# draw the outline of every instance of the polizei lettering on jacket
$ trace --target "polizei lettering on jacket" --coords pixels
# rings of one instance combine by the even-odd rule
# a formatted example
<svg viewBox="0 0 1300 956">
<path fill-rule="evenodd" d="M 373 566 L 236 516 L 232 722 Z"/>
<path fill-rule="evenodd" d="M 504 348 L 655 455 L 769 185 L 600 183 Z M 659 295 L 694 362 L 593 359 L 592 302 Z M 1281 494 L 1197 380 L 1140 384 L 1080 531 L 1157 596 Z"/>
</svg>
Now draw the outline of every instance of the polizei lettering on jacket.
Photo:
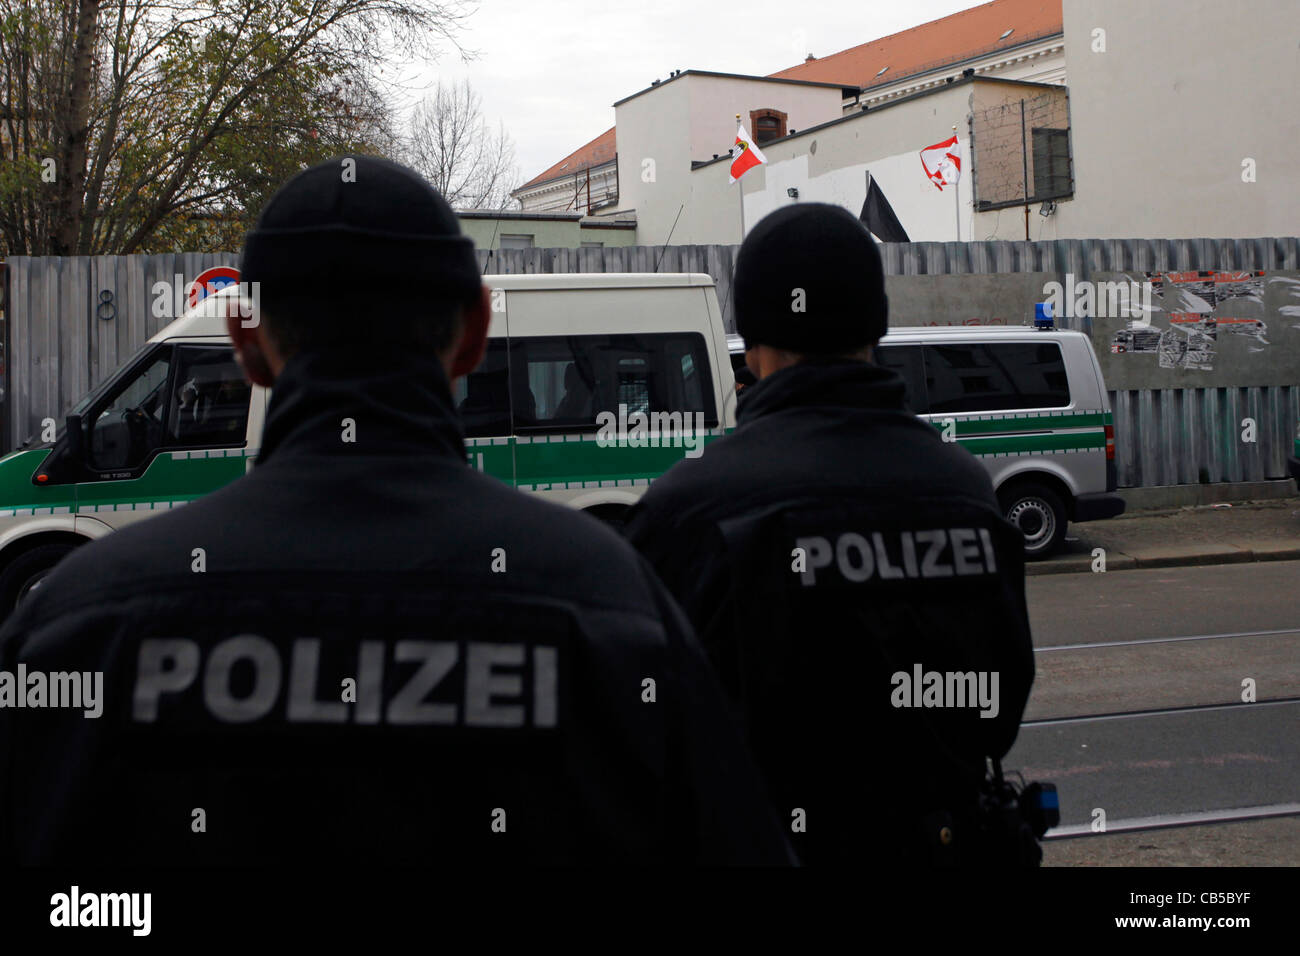
<svg viewBox="0 0 1300 956">
<path fill-rule="evenodd" d="M 272 640 L 244 633 L 206 647 L 186 638 L 146 639 L 140 643 L 132 702 L 133 720 L 148 724 L 158 721 L 161 703 L 170 695 L 200 695 L 205 708 L 218 722 L 247 723 L 270 717 L 293 723 L 460 726 L 478 728 L 552 728 L 558 724 L 558 649 L 550 646 L 470 641 L 397 640 L 359 642 L 351 694 L 321 677 L 321 639 L 295 638 L 287 655 Z M 400 666 L 410 674 L 403 682 L 384 681 L 385 668 Z"/>
<path fill-rule="evenodd" d="M 940 528 L 883 532 L 844 532 L 833 537 L 809 536 L 796 538 L 792 570 L 799 572 L 802 586 L 816 586 L 819 575 L 834 567 L 843 580 L 856 584 L 870 580 L 936 579 L 995 574 L 997 570 L 994 548 L 989 531 L 983 528 Z"/>
</svg>

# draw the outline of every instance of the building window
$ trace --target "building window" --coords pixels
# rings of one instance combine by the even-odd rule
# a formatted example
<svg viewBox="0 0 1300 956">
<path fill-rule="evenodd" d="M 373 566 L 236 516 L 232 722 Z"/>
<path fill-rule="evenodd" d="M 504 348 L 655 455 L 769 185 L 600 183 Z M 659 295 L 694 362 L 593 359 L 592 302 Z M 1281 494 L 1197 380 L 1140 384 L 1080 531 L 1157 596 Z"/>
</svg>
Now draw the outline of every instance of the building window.
<svg viewBox="0 0 1300 956">
<path fill-rule="evenodd" d="M 581 241 L 581 248 L 604 248 L 604 242 L 593 241 Z"/>
<path fill-rule="evenodd" d="M 1067 199 L 1073 194 L 1068 91 L 1052 87 L 1014 101 L 986 92 L 988 106 L 977 104 L 971 115 L 970 144 L 970 170 L 973 180 L 976 210 L 981 212 L 1037 202 Z"/>
<path fill-rule="evenodd" d="M 1032 133 L 1033 201 L 1042 201 L 1072 196 L 1072 186 L 1070 166 L 1069 129 L 1043 128 L 1033 128 Z"/>
<path fill-rule="evenodd" d="M 512 234 L 502 234 L 500 237 L 500 249 L 528 249 L 534 247 L 534 236 L 530 235 Z"/>
<path fill-rule="evenodd" d="M 756 143 L 762 145 L 770 141 L 785 137 L 787 133 L 787 113 L 772 109 L 759 109 L 750 112 L 751 130 Z"/>
</svg>

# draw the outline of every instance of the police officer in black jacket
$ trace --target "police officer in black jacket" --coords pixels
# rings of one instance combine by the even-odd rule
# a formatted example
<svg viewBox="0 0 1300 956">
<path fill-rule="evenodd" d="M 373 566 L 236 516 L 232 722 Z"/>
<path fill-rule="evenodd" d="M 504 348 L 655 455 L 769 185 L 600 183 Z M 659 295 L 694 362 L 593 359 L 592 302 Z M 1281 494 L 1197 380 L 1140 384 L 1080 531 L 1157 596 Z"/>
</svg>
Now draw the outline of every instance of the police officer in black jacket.
<svg viewBox="0 0 1300 956">
<path fill-rule="evenodd" d="M 448 384 L 474 369 L 483 354 L 491 307 L 470 242 L 444 200 L 411 170 L 378 158 L 350 157 L 302 171 L 271 199 L 246 243 L 241 266 L 261 311 L 227 320 L 238 356 L 253 383 L 274 386 L 258 462 L 251 473 L 205 498 L 115 533 L 73 553 L 16 612 L 0 635 L 0 669 L 13 674 L 104 673 L 102 716 L 86 718 L 80 710 L 0 708 L 0 855 L 21 863 L 248 863 L 352 859 L 428 864 L 515 862 L 789 863 L 793 859 L 711 671 L 682 614 L 634 550 L 595 520 L 521 494 L 469 467 Z"/>
<path fill-rule="evenodd" d="M 775 212 L 756 225 L 739 251 L 733 288 L 747 365 L 761 380 L 740 395 L 737 430 L 657 479 L 629 517 L 627 532 L 690 615 L 744 725 L 779 816 L 788 821 L 796 851 L 806 863 L 973 864 L 988 858 L 977 808 L 986 760 L 1004 756 L 1016 737 L 1034 671 L 1023 585 L 1021 538 L 1002 518 L 989 479 L 975 458 L 907 411 L 901 378 L 871 362 L 872 348 L 887 328 L 881 258 L 867 230 L 843 208 L 822 204 L 797 204 Z"/>
</svg>

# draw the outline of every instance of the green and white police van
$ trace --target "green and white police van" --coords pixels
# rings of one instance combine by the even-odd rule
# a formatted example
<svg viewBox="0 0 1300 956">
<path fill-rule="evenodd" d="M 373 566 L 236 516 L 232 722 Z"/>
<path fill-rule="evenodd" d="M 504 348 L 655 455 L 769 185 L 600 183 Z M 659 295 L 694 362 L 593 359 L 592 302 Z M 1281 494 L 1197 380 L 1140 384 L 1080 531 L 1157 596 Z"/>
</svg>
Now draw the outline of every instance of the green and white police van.
<svg viewBox="0 0 1300 956">
<path fill-rule="evenodd" d="M 878 347 L 875 361 L 900 373 L 906 384 L 910 408 L 939 429 L 944 438 L 959 443 L 979 459 L 989 474 L 1007 519 L 1024 533 L 1027 559 L 1048 557 L 1063 546 L 1068 521 L 1081 522 L 1121 515 L 1126 504 L 1115 492 L 1117 482 L 1113 418 L 1100 367 L 1088 336 L 1079 332 L 1049 328 L 984 326 L 891 328 Z"/>
<path fill-rule="evenodd" d="M 245 472 L 256 453 L 269 392 L 246 384 L 225 330 L 225 312 L 237 286 L 209 296 L 159 332 L 121 368 L 74 405 L 52 440 L 33 444 L 0 458 L 0 616 L 7 615 L 20 597 L 37 584 L 59 559 L 81 544 L 215 490 Z"/>
<path fill-rule="evenodd" d="M 945 439 L 957 442 L 977 457 L 989 474 L 1007 519 L 1023 532 L 1027 559 L 1043 559 L 1062 548 L 1068 521 L 1082 522 L 1121 515 L 1126 503 L 1115 493 L 1117 481 L 1113 419 L 1100 367 L 1089 339 L 1083 333 L 1040 327 L 891 327 L 875 351 L 875 362 L 898 372 L 905 382 L 909 408 L 938 429 Z M 735 368 L 744 362 L 742 339 L 734 334 L 728 340 Z"/>
<path fill-rule="evenodd" d="M 574 274 L 564 275 L 484 276 L 494 299 L 487 352 L 479 369 L 459 382 L 454 398 L 464 424 L 470 464 L 516 487 L 586 511 L 616 525 L 652 480 L 681 458 L 698 456 L 706 444 L 734 428 L 736 395 L 725 331 L 711 276 L 703 274 Z"/>
<path fill-rule="evenodd" d="M 738 337 L 727 337 L 711 277 L 699 273 L 485 276 L 494 303 L 488 345 L 481 367 L 458 383 L 453 399 L 464 423 L 469 464 L 511 485 L 617 523 L 653 479 L 683 457 L 692 457 L 735 426 L 735 365 L 744 360 Z M 243 474 L 256 457 L 270 393 L 245 383 L 225 332 L 225 315 L 240 290 L 233 286 L 210 295 L 160 332 L 132 359 L 77 403 L 53 438 L 0 458 L 0 617 L 70 550 L 117 528 L 194 500 Z M 1060 547 L 1067 523 L 1119 514 L 1124 503 L 1115 495 L 1114 427 L 1092 345 L 1078 332 L 1024 328 L 895 328 L 881 342 L 877 360 L 904 376 L 912 408 L 981 459 L 988 468 L 1009 519 L 1025 533 L 1027 555 L 1041 558 Z"/>
<path fill-rule="evenodd" d="M 707 275 L 604 274 L 586 275 L 486 276 L 494 301 L 489 344 L 481 368 L 459 382 L 454 399 L 465 423 L 470 464 L 506 482 L 616 523 L 654 477 L 734 426 L 735 386 L 713 282 Z M 245 472 L 257 454 L 270 393 L 245 383 L 225 330 L 225 315 L 240 290 L 234 285 L 210 295 L 154 336 L 139 353 L 77 403 L 53 438 L 0 458 L 0 616 L 6 615 L 61 557 L 83 543 L 211 492 Z"/>
</svg>

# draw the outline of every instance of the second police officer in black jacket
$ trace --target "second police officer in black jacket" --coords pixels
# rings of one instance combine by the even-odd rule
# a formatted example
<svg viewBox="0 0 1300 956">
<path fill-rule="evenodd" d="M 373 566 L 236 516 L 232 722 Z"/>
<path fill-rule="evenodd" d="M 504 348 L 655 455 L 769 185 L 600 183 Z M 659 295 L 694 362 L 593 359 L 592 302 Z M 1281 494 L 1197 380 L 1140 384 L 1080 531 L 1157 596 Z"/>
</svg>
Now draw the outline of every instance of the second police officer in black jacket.
<svg viewBox="0 0 1300 956">
<path fill-rule="evenodd" d="M 378 158 L 356 157 L 322 164 L 297 175 L 270 200 L 243 251 L 243 278 L 261 284 L 258 322 L 235 314 L 226 322 L 250 380 L 274 386 L 257 467 L 223 490 L 89 544 L 67 558 L 0 631 L 0 671 L 103 673 L 102 715 L 86 719 L 80 710 L 0 709 L 0 860 L 27 864 L 236 863 L 366 860 L 446 866 L 500 862 L 789 863 L 791 854 L 690 627 L 643 560 L 613 532 L 587 517 L 516 492 L 469 468 L 448 382 L 473 370 L 483 353 L 490 312 L 470 242 L 444 200 L 412 171 Z"/>
<path fill-rule="evenodd" d="M 701 458 L 681 462 L 654 483 L 628 519 L 627 532 L 690 615 L 744 725 L 779 816 L 788 822 L 796 851 L 807 863 L 932 864 L 982 862 L 975 809 L 987 758 L 1001 758 L 1015 739 L 1035 671 L 1024 595 L 1022 539 L 1002 518 L 989 479 L 975 458 L 906 410 L 902 379 L 871 361 L 872 348 L 887 328 L 881 256 L 865 227 L 839 206 L 796 203 L 761 220 L 742 244 L 733 281 L 738 329 L 745 341 L 747 364 L 761 380 L 741 393 L 736 432 L 709 445 Z"/>
</svg>

